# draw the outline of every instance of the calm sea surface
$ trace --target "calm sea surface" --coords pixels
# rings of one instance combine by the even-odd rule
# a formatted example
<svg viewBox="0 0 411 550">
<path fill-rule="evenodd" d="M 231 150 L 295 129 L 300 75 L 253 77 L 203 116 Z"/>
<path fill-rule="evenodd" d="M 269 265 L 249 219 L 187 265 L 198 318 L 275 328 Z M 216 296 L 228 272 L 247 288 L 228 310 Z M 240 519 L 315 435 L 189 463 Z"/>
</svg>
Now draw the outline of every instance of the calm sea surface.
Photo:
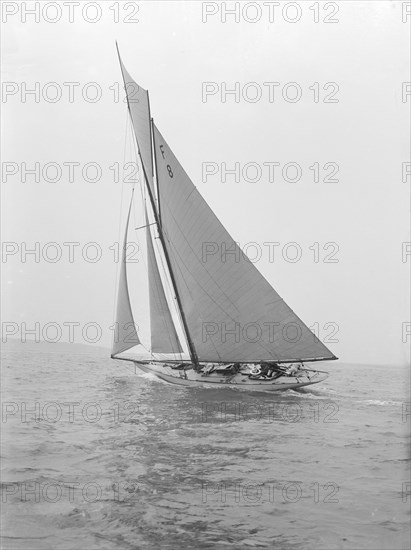
<svg viewBox="0 0 411 550">
<path fill-rule="evenodd" d="M 249 393 L 227 389 L 187 389 L 161 382 L 149 375 L 135 374 L 133 364 L 83 354 L 33 353 L 25 351 L 3 353 L 3 471 L 2 475 L 3 549 L 12 549 L 221 549 L 265 548 L 286 550 L 329 549 L 405 549 L 410 547 L 410 507 L 409 432 L 411 421 L 406 368 L 358 367 L 330 364 L 331 378 L 311 389 L 273 394 Z"/>
</svg>

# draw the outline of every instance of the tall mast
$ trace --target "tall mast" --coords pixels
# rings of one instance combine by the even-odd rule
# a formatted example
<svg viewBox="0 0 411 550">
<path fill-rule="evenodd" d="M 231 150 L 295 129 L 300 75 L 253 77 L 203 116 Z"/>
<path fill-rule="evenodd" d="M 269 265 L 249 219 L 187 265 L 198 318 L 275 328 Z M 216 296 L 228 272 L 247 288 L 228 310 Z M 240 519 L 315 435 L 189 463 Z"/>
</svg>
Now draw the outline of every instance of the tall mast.
<svg viewBox="0 0 411 550">
<path fill-rule="evenodd" d="M 153 146 L 155 171 L 158 197 L 158 213 L 156 210 L 153 198 L 152 199 L 152 203 L 155 219 L 157 223 L 160 240 L 162 245 L 166 261 L 177 303 L 184 329 L 189 350 L 191 360 L 194 364 L 195 368 L 198 368 L 199 363 L 197 353 L 193 342 L 191 338 L 187 322 L 177 287 L 168 252 L 165 242 L 164 235 L 160 219 L 160 200 L 158 190 L 159 180 L 158 182 L 157 159 L 155 149 Z M 151 122 L 153 141 L 152 145 L 154 145 L 154 139 L 153 118 Z M 149 189 L 150 198 L 152 196 L 151 189 Z"/>
<path fill-rule="evenodd" d="M 155 220 L 158 230 L 160 240 L 163 250 L 173 288 L 184 329 L 190 355 L 190 358 L 196 369 L 198 368 L 199 364 L 197 354 L 189 332 L 188 326 L 178 291 L 169 256 L 166 246 L 158 211 L 157 210 L 155 202 L 155 198 L 148 182 L 146 171 L 141 155 L 140 148 L 138 147 L 138 154 L 140 159 L 149 196 Z M 151 118 L 150 131 L 150 142 L 152 157 L 154 156 L 157 187 L 158 188 L 157 166 L 156 159 L 155 150 L 153 146 L 154 136 L 153 127 L 152 125 L 153 121 Z M 133 122 L 131 112 L 121 60 L 118 45 L 116 40 L 116 46 L 125 89 L 129 114 L 132 122 Z M 138 146 L 138 142 L 134 131 L 134 127 L 132 123 L 133 128 L 133 132 Z M 148 98 L 149 112 L 150 114 L 150 107 L 149 100 Z"/>
</svg>

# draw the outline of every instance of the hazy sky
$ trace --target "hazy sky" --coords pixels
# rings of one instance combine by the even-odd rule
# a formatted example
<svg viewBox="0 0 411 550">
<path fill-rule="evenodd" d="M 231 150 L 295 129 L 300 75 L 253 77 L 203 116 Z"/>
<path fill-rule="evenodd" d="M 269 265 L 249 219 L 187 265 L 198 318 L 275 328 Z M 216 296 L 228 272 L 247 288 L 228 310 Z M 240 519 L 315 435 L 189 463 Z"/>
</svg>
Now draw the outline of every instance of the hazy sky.
<svg viewBox="0 0 411 550">
<path fill-rule="evenodd" d="M 81 323 L 75 330 L 76 342 L 87 341 L 80 332 L 87 323 L 97 323 L 103 328 L 99 345 L 110 345 L 117 268 L 112 247 L 119 239 L 119 225 L 132 185 L 115 181 L 116 163 L 134 162 L 119 68 L 115 46 L 117 38 L 124 63 L 137 82 L 149 90 L 152 114 L 158 127 L 201 192 L 238 243 L 259 257 L 257 267 L 308 326 L 318 325 L 320 337 L 334 353 L 346 362 L 401 364 L 407 361 L 411 336 L 406 337 L 409 310 L 408 281 L 411 256 L 402 257 L 404 243 L 409 242 L 409 177 L 401 180 L 409 162 L 409 114 L 411 98 L 402 82 L 409 81 L 409 22 L 407 2 L 377 1 L 325 3 L 258 3 L 241 3 L 237 17 L 222 12 L 235 7 L 235 2 L 83 2 L 74 9 L 73 23 L 66 3 L 39 2 L 38 22 L 23 10 L 33 8 L 34 2 L 3 2 L 2 46 L 3 84 L 3 149 L 2 234 L 10 255 L 3 257 L 3 322 L 17 323 L 19 338 L 23 321 L 30 328 L 58 322 L 62 329 L 62 340 L 69 341 L 69 328 L 62 323 Z M 93 264 L 81 255 L 84 246 L 91 260 L 96 250 L 89 242 L 97 243 L 102 258 Z M 240 177 L 222 176 L 223 162 L 230 170 L 239 162 Z M 39 182 L 29 173 L 23 182 L 24 162 L 30 170 L 39 162 Z M 24 246 L 31 250 L 39 241 L 40 257 L 24 254 Z M 61 249 L 62 257 L 55 263 L 46 260 L 57 252 L 51 241 Z M 92 183 L 97 169 L 87 163 L 98 163 L 101 179 Z M 205 163 L 217 173 L 204 178 Z M 68 242 L 77 242 L 70 262 Z M 223 93 L 224 87 L 235 90 L 236 82 L 239 95 Z M 267 242 L 276 243 L 271 259 Z M 204 82 L 213 94 L 203 95 Z M 74 178 L 72 182 L 68 163 L 73 163 Z M 337 181 L 323 181 L 333 173 Z M 26 92 L 36 88 L 38 96 Z"/>
</svg>

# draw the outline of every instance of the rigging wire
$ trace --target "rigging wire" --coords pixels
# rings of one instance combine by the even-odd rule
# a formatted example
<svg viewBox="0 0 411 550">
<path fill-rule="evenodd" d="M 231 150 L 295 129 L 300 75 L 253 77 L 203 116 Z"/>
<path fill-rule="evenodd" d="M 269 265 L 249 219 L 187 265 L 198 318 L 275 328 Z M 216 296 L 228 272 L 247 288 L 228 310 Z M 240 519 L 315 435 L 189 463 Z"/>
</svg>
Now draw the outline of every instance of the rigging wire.
<svg viewBox="0 0 411 550">
<path fill-rule="evenodd" d="M 135 136 L 132 131 L 131 133 L 132 153 L 134 156 L 136 162 L 136 166 L 138 166 L 138 181 L 141 195 L 142 199 L 142 204 L 145 204 L 144 189 L 143 182 L 140 176 L 143 172 L 140 165 Z M 142 251 L 143 251 L 142 244 L 139 238 L 137 228 L 136 230 L 137 220 L 137 216 L 135 207 L 135 203 L 133 200 L 133 218 L 134 234 L 137 241 L 137 244 L 141 253 L 142 262 L 147 273 L 147 265 L 145 256 Z M 152 356 L 151 351 L 140 340 L 140 344 L 146 352 Z M 130 126 L 132 126 L 131 115 L 129 118 Z"/>
<path fill-rule="evenodd" d="M 116 311 L 118 296 L 117 297 L 119 282 L 119 275 L 121 268 L 121 262 L 119 262 L 116 271 L 116 276 L 114 290 L 113 308 L 112 317 L 115 323 L 117 322 L 116 315 Z M 124 186 L 124 177 L 121 184 L 120 207 L 120 213 L 118 227 L 117 238 L 118 248 L 120 253 L 121 229 L 121 224 L 123 216 L 123 208 Z M 126 153 L 127 143 L 129 123 L 128 116 L 128 112 L 126 112 L 125 126 L 123 148 L 123 166 L 124 168 Z M 112 349 L 114 345 L 115 333 L 115 329 L 113 332 L 112 345 Z"/>
<path fill-rule="evenodd" d="M 141 181 L 140 189 L 141 195 L 142 205 L 144 205 L 144 209 L 148 216 L 149 212 L 147 209 L 147 194 L 145 187 Z M 163 326 L 168 335 L 168 340 L 172 348 L 174 347 L 175 334 L 171 332 L 169 326 L 166 322 L 164 317 Z M 145 272 L 149 274 L 148 259 L 148 247 L 147 249 L 147 262 L 145 256 L 146 255 L 142 255 L 143 259 L 143 263 L 145 268 Z M 157 304 L 160 304 L 160 289 L 157 283 L 155 288 L 157 300 Z M 150 231 L 149 226 L 156 225 L 156 222 L 147 224 L 145 223 L 146 230 Z M 155 357 L 155 351 L 154 353 L 150 347 L 150 350 L 146 350 L 151 354 L 152 359 L 156 358 Z M 151 241 L 153 247 L 153 251 L 155 255 L 154 245 L 152 237 L 151 232 L 149 237 Z M 141 242 L 136 232 L 136 237 L 138 242 L 141 250 Z M 181 352 L 169 352 L 174 355 L 181 354 Z M 138 227 L 134 230 L 137 231 Z M 156 261 L 156 256 L 154 260 Z M 160 258 L 162 262 L 162 258 L 160 257 Z M 161 280 L 161 274 L 160 277 Z M 149 283 L 150 286 L 150 280 Z M 167 297 L 166 300 L 167 303 Z"/>
</svg>

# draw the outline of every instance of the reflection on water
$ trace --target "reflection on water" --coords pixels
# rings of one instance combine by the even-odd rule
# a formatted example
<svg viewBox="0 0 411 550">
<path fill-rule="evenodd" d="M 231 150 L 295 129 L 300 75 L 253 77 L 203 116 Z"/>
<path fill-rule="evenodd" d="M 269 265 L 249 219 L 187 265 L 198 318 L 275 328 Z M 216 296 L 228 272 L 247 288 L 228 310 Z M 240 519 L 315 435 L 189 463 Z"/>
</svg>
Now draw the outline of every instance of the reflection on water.
<svg viewBox="0 0 411 550">
<path fill-rule="evenodd" d="M 78 355 L 9 353 L 4 356 L 6 416 L 3 425 L 5 471 L 3 475 L 4 549 L 95 549 L 259 548 L 298 549 L 321 548 L 407 548 L 409 512 L 409 466 L 406 435 L 410 417 L 402 418 L 406 376 L 399 368 L 388 378 L 351 367 L 332 366 L 333 375 L 320 386 L 273 394 L 248 393 L 229 389 L 187 389 L 162 382 L 149 375 L 134 375 L 134 368 L 126 363 Z"/>
</svg>

